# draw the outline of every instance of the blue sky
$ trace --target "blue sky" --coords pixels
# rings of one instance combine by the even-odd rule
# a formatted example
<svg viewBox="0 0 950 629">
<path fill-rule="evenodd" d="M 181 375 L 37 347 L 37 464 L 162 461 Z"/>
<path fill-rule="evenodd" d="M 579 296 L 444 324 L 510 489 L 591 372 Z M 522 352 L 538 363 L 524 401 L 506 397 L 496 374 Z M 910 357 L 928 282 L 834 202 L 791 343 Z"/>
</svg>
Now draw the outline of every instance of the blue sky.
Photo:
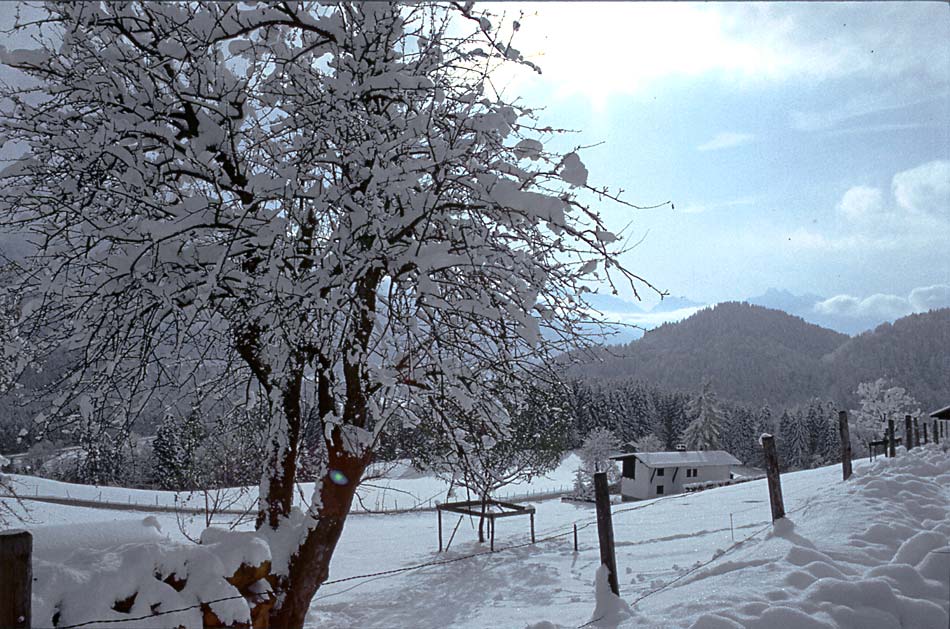
<svg viewBox="0 0 950 629">
<path fill-rule="evenodd" d="M 564 146 L 604 143 L 582 153 L 594 184 L 626 189 L 628 201 L 645 205 L 672 199 L 676 208 L 638 212 L 608 204 L 600 207 L 613 228 L 634 220 L 628 239 L 645 241 L 624 258 L 628 266 L 667 291 L 705 303 L 750 297 L 772 287 L 826 298 L 814 307 L 827 314 L 888 319 L 931 305 L 950 305 L 950 41 L 950 6 L 946 3 L 586 3 L 486 4 L 492 11 L 516 18 L 524 12 L 515 46 L 544 69 L 540 77 L 525 72 L 499 78 L 507 93 L 546 107 L 542 121 L 582 131 L 563 139 Z"/>
</svg>

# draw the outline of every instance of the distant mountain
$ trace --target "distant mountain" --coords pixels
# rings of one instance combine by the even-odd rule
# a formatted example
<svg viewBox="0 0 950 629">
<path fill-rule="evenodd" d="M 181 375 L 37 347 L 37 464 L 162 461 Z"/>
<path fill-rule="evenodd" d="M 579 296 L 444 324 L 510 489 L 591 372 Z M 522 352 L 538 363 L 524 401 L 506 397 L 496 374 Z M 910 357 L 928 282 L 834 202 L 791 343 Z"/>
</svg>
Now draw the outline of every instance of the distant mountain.
<svg viewBox="0 0 950 629">
<path fill-rule="evenodd" d="M 872 316 L 839 315 L 821 312 L 814 307 L 826 299 L 818 295 L 808 293 L 801 295 L 796 295 L 786 290 L 781 289 L 769 288 L 764 294 L 746 299 L 749 303 L 783 311 L 792 315 L 800 317 L 811 323 L 843 333 L 853 335 L 872 330 L 883 322 L 880 317 Z"/>
<path fill-rule="evenodd" d="M 636 303 L 626 300 L 614 295 L 598 293 L 584 293 L 583 300 L 594 309 L 606 313 L 643 313 L 644 309 Z"/>
<path fill-rule="evenodd" d="M 696 302 L 681 296 L 669 296 L 664 298 L 649 311 L 653 313 L 666 312 L 670 312 L 687 308 L 693 308 L 705 306 L 706 304 Z"/>
<path fill-rule="evenodd" d="M 719 396 L 739 402 L 785 406 L 819 397 L 836 400 L 850 408 L 856 404 L 853 393 L 859 382 L 886 376 L 905 388 L 927 408 L 950 403 L 950 387 L 947 383 L 950 372 L 950 308 L 908 317 L 853 338 L 780 311 L 746 303 L 727 302 L 703 309 L 679 323 L 668 323 L 646 333 L 641 340 L 603 350 L 598 362 L 573 368 L 572 373 L 581 378 L 610 379 L 636 379 L 671 390 L 696 391 L 704 378 L 709 378 Z"/>
</svg>

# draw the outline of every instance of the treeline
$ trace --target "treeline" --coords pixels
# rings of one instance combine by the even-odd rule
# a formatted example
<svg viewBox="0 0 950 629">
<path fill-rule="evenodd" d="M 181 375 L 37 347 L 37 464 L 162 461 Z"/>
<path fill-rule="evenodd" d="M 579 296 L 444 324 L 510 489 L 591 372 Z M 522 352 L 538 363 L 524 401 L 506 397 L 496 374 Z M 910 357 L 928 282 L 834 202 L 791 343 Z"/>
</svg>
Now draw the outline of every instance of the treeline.
<svg viewBox="0 0 950 629">
<path fill-rule="evenodd" d="M 712 388 L 696 393 L 671 392 L 639 381 L 628 380 L 597 382 L 574 380 L 568 386 L 568 397 L 573 420 L 572 447 L 579 447 L 586 435 L 596 428 L 605 428 L 615 434 L 623 443 L 635 447 L 639 443 L 655 440 L 662 449 L 672 450 L 682 443 L 688 426 L 700 416 L 709 421 L 719 443 L 701 444 L 708 449 L 716 448 L 726 450 L 745 463 L 754 466 L 762 465 L 759 437 L 764 433 L 775 434 L 784 469 L 803 469 L 831 463 L 839 459 L 840 445 L 837 429 L 837 410 L 833 402 L 814 399 L 805 403 L 774 409 L 767 404 L 758 406 L 719 400 Z"/>
</svg>

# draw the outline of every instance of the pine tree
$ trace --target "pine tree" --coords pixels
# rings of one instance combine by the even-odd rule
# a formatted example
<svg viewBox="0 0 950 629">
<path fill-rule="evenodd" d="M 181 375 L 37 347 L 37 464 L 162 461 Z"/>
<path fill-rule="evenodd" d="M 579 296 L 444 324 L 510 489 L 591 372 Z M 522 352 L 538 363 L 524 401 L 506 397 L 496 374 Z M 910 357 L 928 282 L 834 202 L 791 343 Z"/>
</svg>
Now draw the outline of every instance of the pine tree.
<svg viewBox="0 0 950 629">
<path fill-rule="evenodd" d="M 805 466 L 809 454 L 808 449 L 808 435 L 805 427 L 805 423 L 800 413 L 784 411 L 780 420 L 780 440 L 779 445 L 781 457 L 780 463 L 784 469 L 799 469 Z"/>
<path fill-rule="evenodd" d="M 683 433 L 683 442 L 688 450 L 717 450 L 721 448 L 720 432 L 721 430 L 722 416 L 715 393 L 712 391 L 710 383 L 706 381 L 699 397 L 695 401 L 692 409 L 694 418 Z"/>
<path fill-rule="evenodd" d="M 819 406 L 819 416 L 820 420 L 816 430 L 816 442 L 815 455 L 816 465 L 828 464 L 840 461 L 841 454 L 840 449 L 840 433 L 839 433 L 837 412 L 832 403 L 827 402 Z"/>
<path fill-rule="evenodd" d="M 196 489 L 200 487 L 203 476 L 198 452 L 207 434 L 201 422 L 196 408 L 182 418 L 171 413 L 166 415 L 159 427 L 152 445 L 154 458 L 154 478 L 160 488 L 170 490 Z"/>
</svg>

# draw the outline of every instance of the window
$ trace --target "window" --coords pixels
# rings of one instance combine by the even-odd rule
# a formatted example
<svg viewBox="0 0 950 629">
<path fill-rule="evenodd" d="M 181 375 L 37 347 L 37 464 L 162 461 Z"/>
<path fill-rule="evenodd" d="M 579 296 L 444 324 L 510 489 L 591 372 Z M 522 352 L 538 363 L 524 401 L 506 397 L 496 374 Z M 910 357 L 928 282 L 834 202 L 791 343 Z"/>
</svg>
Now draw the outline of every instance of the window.
<svg viewBox="0 0 950 629">
<path fill-rule="evenodd" d="M 661 476 L 660 477 L 664 476 L 665 468 L 657 468 L 657 476 Z"/>
<path fill-rule="evenodd" d="M 658 485 L 656 489 L 656 494 L 659 495 L 663 495 L 664 493 L 664 486 L 662 485 Z"/>
<path fill-rule="evenodd" d="M 687 478 L 696 478 L 698 475 L 698 469 L 696 468 L 689 468 L 686 470 L 686 474 Z"/>
</svg>

